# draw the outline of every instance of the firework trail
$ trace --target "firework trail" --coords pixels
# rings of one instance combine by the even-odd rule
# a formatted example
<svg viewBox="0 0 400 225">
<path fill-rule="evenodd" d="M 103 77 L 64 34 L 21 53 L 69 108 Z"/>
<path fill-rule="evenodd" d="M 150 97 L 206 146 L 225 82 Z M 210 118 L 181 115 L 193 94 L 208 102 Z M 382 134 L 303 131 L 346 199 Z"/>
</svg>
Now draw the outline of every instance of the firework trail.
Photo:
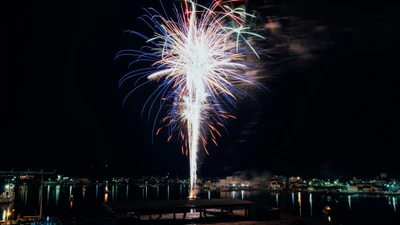
<svg viewBox="0 0 400 225">
<path fill-rule="evenodd" d="M 244 83 L 261 86 L 249 77 L 247 72 L 251 69 L 247 63 L 247 55 L 252 54 L 259 57 L 258 53 L 251 43 L 251 38 L 264 38 L 259 35 L 251 32 L 246 24 L 246 18 L 253 17 L 242 8 L 235 8 L 230 5 L 238 0 L 224 1 L 219 0 L 213 1 L 208 7 L 200 5 L 195 1 L 186 0 L 180 5 L 180 9 L 174 8 L 176 17 L 172 19 L 164 10 L 164 15 L 151 8 L 147 12 L 141 19 L 149 25 L 154 31 L 153 37 L 149 38 L 137 32 L 129 31 L 146 39 L 152 46 L 146 46 L 139 50 L 124 50 L 118 53 L 116 57 L 125 56 L 132 56 L 136 58 L 133 62 L 146 61 L 153 62 L 151 67 L 130 72 L 121 78 L 120 85 L 128 79 L 135 77 L 147 77 L 147 81 L 137 86 L 129 93 L 127 97 L 136 89 L 151 81 L 155 81 L 159 84 L 157 89 L 144 104 L 152 109 L 156 101 L 160 99 L 160 105 L 154 125 L 163 106 L 169 106 L 167 116 L 161 120 L 165 125 L 153 133 L 157 134 L 165 126 L 169 132 L 169 141 L 176 132 L 182 143 L 182 153 L 189 155 L 190 169 L 190 198 L 196 197 L 197 163 L 197 153 L 201 147 L 207 152 L 206 147 L 208 138 L 217 145 L 216 138 L 221 135 L 218 129 L 226 124 L 228 118 L 233 118 L 231 111 L 237 100 L 246 96 L 246 91 L 242 88 Z"/>
</svg>

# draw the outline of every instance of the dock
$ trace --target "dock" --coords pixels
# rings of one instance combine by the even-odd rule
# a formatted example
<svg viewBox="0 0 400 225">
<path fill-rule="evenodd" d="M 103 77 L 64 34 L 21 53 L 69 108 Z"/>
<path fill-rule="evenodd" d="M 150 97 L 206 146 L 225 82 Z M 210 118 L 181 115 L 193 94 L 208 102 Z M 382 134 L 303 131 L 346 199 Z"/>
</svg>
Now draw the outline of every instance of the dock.
<svg viewBox="0 0 400 225">
<path fill-rule="evenodd" d="M 184 221 L 189 213 L 190 217 L 200 219 L 207 218 L 207 214 L 215 214 L 216 210 L 218 210 L 220 214 L 228 215 L 233 213 L 233 210 L 244 210 L 244 217 L 249 217 L 249 211 L 256 209 L 255 208 L 255 203 L 247 200 L 231 199 L 189 199 L 185 200 L 163 200 L 147 201 L 125 202 L 114 202 L 104 203 L 107 208 L 121 218 L 124 217 L 130 217 L 140 221 L 144 215 L 147 220 L 152 220 L 152 215 L 157 215 L 156 219 L 160 219 L 167 214 L 172 214 L 172 219 L 177 221 L 177 214 L 183 214 L 182 218 Z"/>
</svg>

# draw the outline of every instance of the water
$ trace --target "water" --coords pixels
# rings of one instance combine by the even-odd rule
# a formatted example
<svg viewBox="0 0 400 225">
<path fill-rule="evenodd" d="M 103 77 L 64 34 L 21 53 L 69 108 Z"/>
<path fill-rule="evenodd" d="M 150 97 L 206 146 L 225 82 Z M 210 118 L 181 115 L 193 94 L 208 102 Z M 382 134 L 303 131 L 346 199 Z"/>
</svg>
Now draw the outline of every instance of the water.
<svg viewBox="0 0 400 225">
<path fill-rule="evenodd" d="M 199 195 L 202 199 L 223 198 L 233 198 L 250 200 L 262 205 L 281 208 L 283 212 L 294 214 L 300 217 L 313 217 L 319 220 L 326 220 L 330 221 L 334 224 L 352 225 L 357 224 L 399 224 L 400 218 L 400 213 L 397 208 L 400 196 L 370 195 L 360 195 L 362 194 L 348 196 L 344 195 L 335 197 L 321 194 L 314 194 L 294 192 L 295 193 L 274 193 L 258 191 L 239 191 L 223 192 L 203 190 Z M 43 216 L 59 216 L 84 203 L 99 201 L 101 202 L 141 200 L 155 200 L 160 199 L 164 200 L 181 199 L 185 199 L 189 194 L 189 190 L 188 186 L 176 184 L 156 186 L 139 187 L 134 185 L 117 185 L 94 184 L 90 185 L 45 185 L 43 196 Z M 3 220 L 8 215 L 9 219 L 18 215 L 29 216 L 39 215 L 40 189 L 40 184 L 20 184 L 15 187 L 16 196 L 13 204 L 0 204 L 0 219 Z M 327 205 L 332 209 L 328 215 L 322 211 Z"/>
</svg>

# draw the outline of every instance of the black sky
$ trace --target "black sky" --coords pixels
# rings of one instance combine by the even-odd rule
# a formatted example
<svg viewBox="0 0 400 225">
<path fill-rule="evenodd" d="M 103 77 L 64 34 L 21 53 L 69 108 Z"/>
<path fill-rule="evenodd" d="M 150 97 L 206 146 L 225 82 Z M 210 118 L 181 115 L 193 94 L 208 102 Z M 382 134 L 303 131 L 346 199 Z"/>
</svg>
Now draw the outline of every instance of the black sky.
<svg viewBox="0 0 400 225">
<path fill-rule="evenodd" d="M 140 116 L 142 106 L 156 86 L 151 84 L 132 95 L 123 108 L 122 100 L 132 87 L 133 82 L 128 82 L 120 90 L 117 85 L 118 81 L 128 70 L 129 59 L 114 60 L 115 54 L 121 49 L 136 49 L 145 43 L 140 38 L 123 34 L 126 29 L 136 30 L 151 36 L 150 30 L 136 18 L 144 14 L 142 7 L 157 6 L 159 1 L 138 1 L 134 0 L 106 1 L 37 1 L 15 2 L 6 9 L 3 30 L 2 86 L 1 90 L 2 114 L 0 127 L 2 152 L 0 169 L 18 168 L 71 169 L 78 170 L 86 165 L 107 166 L 116 170 L 134 172 L 187 174 L 188 159 L 180 154 L 179 143 L 167 143 L 163 135 L 151 141 L 152 123 Z M 210 147 L 211 155 L 204 158 L 201 168 L 201 174 L 208 176 L 249 169 L 268 170 L 278 173 L 299 174 L 316 174 L 327 168 L 350 175 L 375 175 L 381 172 L 395 173 L 397 145 L 393 146 L 394 135 L 385 124 L 387 120 L 388 89 L 383 87 L 388 78 L 397 74 L 395 69 L 399 36 L 391 16 L 399 8 L 395 5 L 343 5 L 303 1 L 292 4 L 286 1 L 275 1 L 276 10 L 270 12 L 279 17 L 296 17 L 303 28 L 293 25 L 281 33 L 282 37 L 301 43 L 306 50 L 294 54 L 275 47 L 273 52 L 274 60 L 266 60 L 267 74 L 276 77 L 265 82 L 271 93 L 255 93 L 259 102 L 242 103 L 237 112 L 238 120 L 232 121 L 220 141 L 219 147 Z M 323 37 L 317 37 L 307 30 L 317 25 L 325 29 Z M 258 8 L 260 1 L 250 1 L 253 7 Z M 171 5 L 170 1 L 163 1 L 166 7 Z M 305 54 L 313 59 L 302 59 Z"/>
</svg>

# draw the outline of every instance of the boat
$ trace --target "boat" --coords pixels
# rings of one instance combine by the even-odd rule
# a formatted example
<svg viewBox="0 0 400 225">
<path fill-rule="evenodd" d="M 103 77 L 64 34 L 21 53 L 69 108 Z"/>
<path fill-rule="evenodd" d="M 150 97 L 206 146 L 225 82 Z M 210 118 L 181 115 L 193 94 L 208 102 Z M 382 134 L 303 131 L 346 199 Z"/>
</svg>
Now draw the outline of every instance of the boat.
<svg viewBox="0 0 400 225">
<path fill-rule="evenodd" d="M 15 192 L 11 190 L 7 190 L 9 191 L 4 191 L 0 196 L 0 204 L 5 204 L 12 203 L 14 200 L 15 196 Z"/>
</svg>

